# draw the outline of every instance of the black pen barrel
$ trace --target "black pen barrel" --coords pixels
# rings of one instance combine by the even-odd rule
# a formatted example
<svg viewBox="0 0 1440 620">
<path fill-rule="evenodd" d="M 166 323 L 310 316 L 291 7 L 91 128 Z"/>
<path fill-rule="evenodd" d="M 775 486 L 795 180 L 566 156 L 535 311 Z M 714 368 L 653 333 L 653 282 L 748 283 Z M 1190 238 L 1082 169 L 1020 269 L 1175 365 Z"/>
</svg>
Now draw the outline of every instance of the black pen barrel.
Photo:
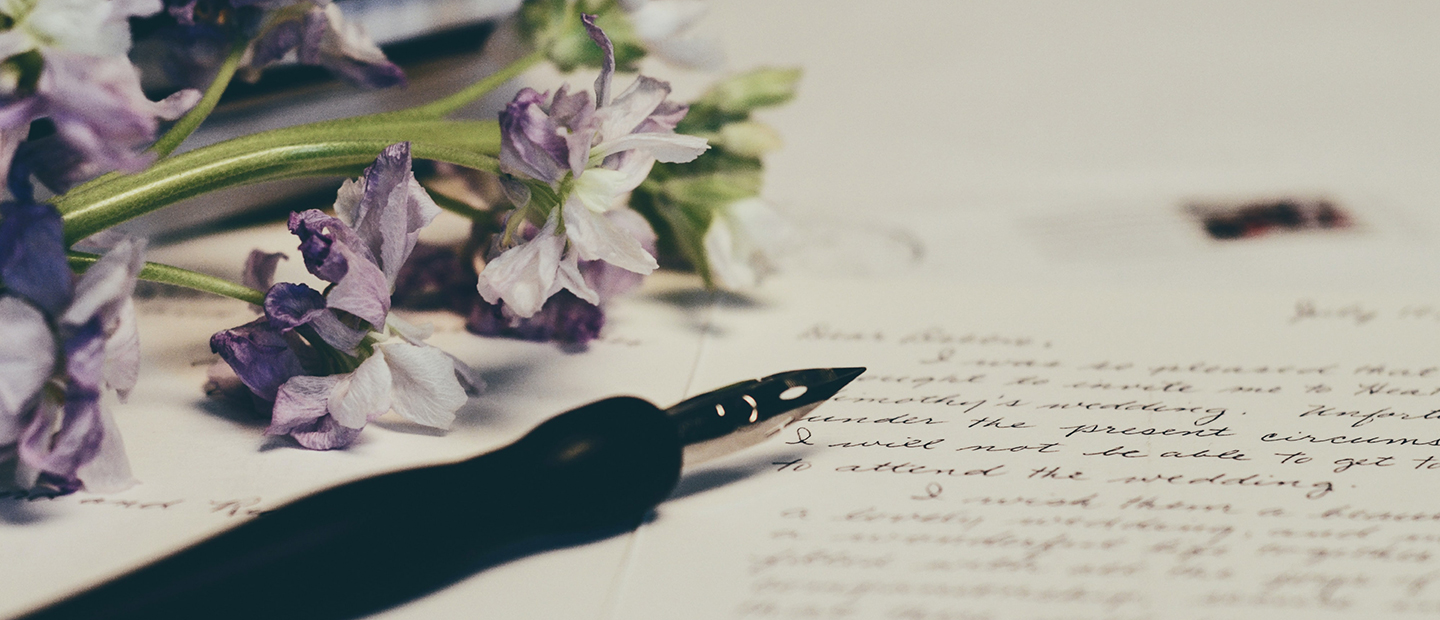
<svg viewBox="0 0 1440 620">
<path fill-rule="evenodd" d="M 78 618 L 100 620 L 184 618 L 303 618 L 309 620 L 355 618 L 421 596 L 485 567 L 487 561 L 510 547 L 545 536 L 598 530 L 634 523 L 668 495 L 679 479 L 682 447 L 674 424 L 661 410 L 640 399 L 621 397 L 599 401 L 554 417 L 509 446 L 463 462 L 402 471 L 355 481 L 299 499 L 158 561 L 29 614 L 19 620 Z"/>
</svg>

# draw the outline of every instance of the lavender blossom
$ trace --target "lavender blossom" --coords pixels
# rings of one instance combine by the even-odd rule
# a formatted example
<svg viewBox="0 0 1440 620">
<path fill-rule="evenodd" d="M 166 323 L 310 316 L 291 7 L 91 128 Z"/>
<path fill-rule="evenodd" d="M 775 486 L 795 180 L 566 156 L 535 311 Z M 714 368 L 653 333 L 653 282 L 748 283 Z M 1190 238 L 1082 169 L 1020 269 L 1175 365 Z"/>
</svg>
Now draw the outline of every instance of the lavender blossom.
<svg viewBox="0 0 1440 620">
<path fill-rule="evenodd" d="M 520 244 L 512 226 L 501 241 L 507 248 L 485 266 L 479 277 L 478 290 L 487 303 L 506 306 L 513 315 L 524 319 L 538 312 L 546 300 L 563 289 L 594 305 L 600 298 L 579 273 L 579 261 L 600 261 L 643 276 L 658 267 L 654 258 L 635 237 L 614 225 L 604 214 L 621 207 L 623 196 L 641 184 L 656 161 L 676 163 L 691 161 L 708 148 L 705 139 L 673 133 L 675 125 L 684 117 L 687 107 L 667 101 L 669 84 L 642 76 L 612 100 L 611 83 L 615 67 L 613 45 L 588 14 L 583 23 L 605 57 L 593 102 L 585 91 L 571 94 L 563 86 L 546 107 L 544 96 L 530 89 L 522 90 L 501 114 L 501 170 L 509 176 L 520 208 L 511 221 L 540 225 L 540 233 Z"/>
<path fill-rule="evenodd" d="M 123 399 L 135 385 L 140 358 L 131 295 L 142 261 L 143 243 L 129 239 L 120 243 L 77 279 L 72 279 L 65 263 L 59 213 L 52 206 L 36 204 L 21 192 L 19 200 L 0 205 L 0 345 L 0 460 L 18 458 L 17 483 L 26 488 L 41 486 L 66 493 L 82 488 L 100 492 L 121 490 L 133 483 L 122 442 L 110 413 L 102 404 L 102 393 L 113 390 Z"/>
<path fill-rule="evenodd" d="M 37 145 L 30 157 L 36 164 L 36 172 L 54 189 L 63 190 L 81 180 L 112 170 L 132 172 L 145 168 L 153 158 L 139 151 L 155 138 L 159 119 L 174 120 L 199 101 L 200 92 L 186 89 L 158 102 L 149 101 L 141 91 L 138 72 L 125 56 L 130 44 L 127 18 L 152 14 L 160 10 L 160 0 L 74 0 L 66 2 L 7 3 L 0 12 L 12 22 L 10 28 L 0 33 L 0 58 L 8 58 L 0 68 L 0 84 L 0 170 L 7 170 L 32 121 L 48 117 L 55 123 L 56 135 L 48 144 Z"/>
<path fill-rule="evenodd" d="M 345 19 L 339 7 L 329 0 L 304 0 L 290 3 L 284 10 L 273 13 L 266 22 L 248 50 L 248 66 L 258 69 L 292 57 L 301 64 L 324 67 L 347 82 L 367 88 L 382 88 L 405 84 L 405 78 L 402 70 L 387 59 L 360 24 Z M 229 0 L 233 5 L 256 4 L 240 0 Z"/>
<path fill-rule="evenodd" d="M 480 383 L 467 366 L 447 354 L 423 342 L 430 332 L 389 314 L 389 300 L 399 271 L 418 241 L 418 232 L 440 212 L 412 175 L 408 142 L 388 147 L 358 181 L 347 181 L 341 188 L 335 206 L 338 218 L 313 210 L 292 215 L 289 228 L 301 239 L 300 250 L 310 273 L 333 284 L 323 294 L 301 284 L 280 283 L 270 287 L 264 302 L 264 318 L 213 335 L 211 344 L 255 397 L 271 406 L 271 424 L 266 434 L 291 436 L 304 447 L 323 450 L 349 446 L 368 422 L 391 410 L 418 424 L 447 429 L 459 407 Z"/>
</svg>

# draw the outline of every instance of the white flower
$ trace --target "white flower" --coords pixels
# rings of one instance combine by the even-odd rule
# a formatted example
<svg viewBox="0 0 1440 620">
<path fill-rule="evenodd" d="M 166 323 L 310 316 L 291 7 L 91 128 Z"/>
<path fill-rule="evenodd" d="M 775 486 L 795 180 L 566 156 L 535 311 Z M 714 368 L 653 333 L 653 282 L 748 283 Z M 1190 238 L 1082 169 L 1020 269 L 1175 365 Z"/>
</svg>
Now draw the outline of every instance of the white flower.
<svg viewBox="0 0 1440 620">
<path fill-rule="evenodd" d="M 717 211 L 703 239 L 710 275 L 720 287 L 730 289 L 754 288 L 763 277 L 774 271 L 774 260 L 784 241 L 790 234 L 789 224 L 761 199 L 751 198 L 735 202 Z"/>
</svg>

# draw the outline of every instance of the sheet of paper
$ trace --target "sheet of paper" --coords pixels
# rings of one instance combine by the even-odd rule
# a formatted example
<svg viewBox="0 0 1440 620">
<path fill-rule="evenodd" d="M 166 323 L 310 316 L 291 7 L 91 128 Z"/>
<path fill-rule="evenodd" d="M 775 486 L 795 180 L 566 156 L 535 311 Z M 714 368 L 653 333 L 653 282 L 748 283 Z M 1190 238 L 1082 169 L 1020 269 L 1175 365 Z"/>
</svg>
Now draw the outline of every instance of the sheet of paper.
<svg viewBox="0 0 1440 620">
<path fill-rule="evenodd" d="M 684 305 L 676 305 L 666 291 L 692 291 L 694 282 L 661 278 L 648 284 L 651 295 L 636 298 L 609 314 L 606 335 L 581 355 L 551 345 L 482 338 L 465 333 L 457 316 L 417 314 L 409 318 L 434 321 L 438 332 L 429 341 L 469 362 L 489 384 L 486 393 L 463 407 L 448 434 L 423 428 L 389 415 L 368 427 L 357 443 L 344 451 L 314 452 L 297 448 L 287 440 L 262 436 L 266 421 L 233 404 L 207 399 L 202 389 L 212 356 L 207 344 L 210 333 L 252 320 L 256 314 L 245 303 L 201 296 L 157 297 L 138 303 L 143 356 L 140 382 L 127 403 L 113 405 L 138 485 L 121 493 L 98 495 L 83 492 L 57 498 L 28 496 L 0 482 L 0 616 L 5 618 L 158 557 L 300 495 L 344 481 L 387 470 L 464 458 L 508 443 L 551 415 L 606 396 L 631 393 L 664 404 L 682 398 L 701 336 Z M 387 619 L 454 617 L 462 611 L 482 610 L 503 616 L 593 617 L 609 595 L 628 543 L 621 537 L 516 560 L 497 571 L 482 572 L 458 586 L 388 613 Z M 190 257 L 190 263 L 224 263 L 256 246 L 272 251 L 293 250 L 295 243 L 280 224 L 263 229 L 213 236 L 151 252 L 155 260 Z M 305 275 L 297 256 L 281 267 L 281 277 L 292 281 Z"/>
<path fill-rule="evenodd" d="M 695 385 L 806 366 L 866 366 L 866 375 L 769 443 L 692 474 L 639 535 L 614 619 L 849 618 L 921 620 L 1058 618 L 1403 618 L 1440 612 L 1440 499 L 1425 490 L 1440 482 L 1440 371 L 1433 344 L 1440 335 L 1440 307 L 1433 299 L 1311 294 L 1272 295 L 1170 290 L 1087 290 L 950 287 L 936 281 L 783 281 L 758 303 L 716 305 Z"/>
</svg>

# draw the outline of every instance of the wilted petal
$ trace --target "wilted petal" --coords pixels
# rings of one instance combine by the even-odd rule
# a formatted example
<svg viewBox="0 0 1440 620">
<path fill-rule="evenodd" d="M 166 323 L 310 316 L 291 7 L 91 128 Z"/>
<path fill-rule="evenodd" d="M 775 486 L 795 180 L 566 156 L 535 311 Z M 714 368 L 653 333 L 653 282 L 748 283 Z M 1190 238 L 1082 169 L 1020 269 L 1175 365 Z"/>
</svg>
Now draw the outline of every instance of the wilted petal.
<svg viewBox="0 0 1440 620">
<path fill-rule="evenodd" d="M 104 344 L 102 331 L 98 319 L 80 328 L 65 345 L 67 381 L 62 409 L 41 406 L 44 415 L 37 415 L 22 433 L 18 448 L 20 459 L 35 471 L 49 474 L 64 480 L 75 480 L 77 470 L 96 456 L 103 441 L 105 431 L 100 412 L 100 387 L 103 381 Z"/>
<path fill-rule="evenodd" d="M 433 324 L 427 323 L 420 325 L 412 324 L 398 316 L 392 315 L 387 318 L 387 326 L 404 340 L 413 344 L 420 345 L 434 333 Z"/>
<path fill-rule="evenodd" d="M 563 207 L 566 234 L 579 258 L 585 260 L 602 260 L 624 269 L 642 274 L 649 274 L 659 267 L 653 256 L 646 252 L 637 239 L 612 224 L 602 215 L 573 201 Z M 595 303 L 599 301 L 587 299 Z"/>
<path fill-rule="evenodd" d="M 410 143 L 403 142 L 387 147 L 363 175 L 363 196 L 351 212 L 353 216 L 352 224 L 356 234 L 376 259 L 390 287 L 418 241 L 419 231 L 430 223 L 440 213 L 440 209 L 415 179 L 411 168 Z M 337 200 L 337 213 L 341 202 Z"/>
<path fill-rule="evenodd" d="M 127 239 L 117 245 L 87 269 L 76 282 L 74 297 L 70 305 L 59 319 L 61 326 L 80 326 L 98 317 L 109 326 L 119 320 L 119 313 L 124 304 L 129 301 L 139 273 L 144 263 L 143 254 L 144 242 L 137 239 Z"/>
<path fill-rule="evenodd" d="M 670 93 L 670 87 L 668 83 L 641 75 L 637 77 L 636 81 L 609 105 L 596 111 L 601 122 L 600 133 L 602 142 L 607 141 L 632 132 L 657 109 Z"/>
<path fill-rule="evenodd" d="M 98 493 L 113 493 L 128 489 L 136 483 L 132 473 L 122 438 L 113 416 L 109 410 L 102 406 L 98 409 L 103 435 L 98 450 L 92 459 L 77 469 L 76 476 L 88 491 Z"/>
<path fill-rule="evenodd" d="M 493 304 L 503 303 L 519 316 L 529 317 L 539 310 L 549 296 L 562 289 L 569 289 L 582 298 L 598 300 L 596 295 L 583 280 L 574 255 L 565 256 L 566 239 L 555 234 L 558 224 L 558 213 L 552 213 L 546 225 L 532 240 L 504 252 L 488 263 L 479 276 L 478 290 L 484 299 Z"/>
<path fill-rule="evenodd" d="M 318 63 L 348 82 L 367 88 L 383 88 L 400 85 L 406 82 L 403 70 L 388 60 L 360 23 L 344 19 L 337 4 L 329 3 L 324 6 L 324 23 L 318 53 Z"/>
<path fill-rule="evenodd" d="M 288 258 L 284 253 L 268 253 L 258 250 L 252 250 L 248 257 L 242 270 L 241 280 L 244 285 L 257 290 L 268 290 L 272 285 L 275 272 L 279 262 Z"/>
<path fill-rule="evenodd" d="M 581 14 L 582 23 L 588 35 L 602 51 L 603 57 L 601 71 L 595 82 L 597 108 L 608 106 L 610 102 L 610 89 L 615 67 L 614 47 L 610 39 L 595 23 L 596 16 L 587 14 Z"/>
<path fill-rule="evenodd" d="M 340 376 L 329 403 L 329 412 L 341 426 L 356 429 L 363 428 L 368 421 L 385 413 L 392 406 L 391 389 L 391 372 L 381 351 L 377 350 L 374 354 L 363 362 L 354 372 Z"/>
<path fill-rule="evenodd" d="M 297 376 L 280 389 L 281 398 L 277 398 L 272 424 L 265 431 L 267 435 L 289 435 L 304 447 L 315 450 L 327 450 L 347 447 L 358 435 L 361 430 L 340 426 L 327 411 L 327 404 L 338 381 L 336 376 L 321 377 Z"/>
<path fill-rule="evenodd" d="M 407 419 L 426 426 L 448 429 L 455 417 L 455 411 L 466 402 L 465 391 L 456 376 L 455 366 L 450 357 L 433 347 L 397 342 L 380 346 L 390 370 L 393 407 L 396 413 Z"/>
<path fill-rule="evenodd" d="M 268 435 L 284 435 L 299 429 L 312 427 L 318 419 L 328 415 L 328 403 L 334 388 L 339 380 L 339 376 L 326 376 L 322 377 L 303 375 L 299 375 L 290 379 L 278 388 L 274 401 L 271 424 L 264 432 Z"/>
<path fill-rule="evenodd" d="M 17 429 L 12 426 L 6 431 L 7 422 L 14 424 L 23 408 L 34 399 L 44 383 L 55 370 L 57 354 L 55 339 L 42 313 L 31 305 L 14 297 L 0 295 L 0 446 L 14 441 Z"/>
<path fill-rule="evenodd" d="M 125 401 L 138 380 L 140 361 L 140 352 L 139 337 L 133 300 L 127 297 L 121 304 L 114 324 L 110 326 L 111 332 L 106 336 L 104 374 L 105 384 L 116 391 L 120 401 Z"/>
<path fill-rule="evenodd" d="M 283 332 L 292 330 L 315 320 L 317 315 L 328 313 L 325 305 L 326 301 L 321 293 L 304 284 L 280 283 L 270 287 L 264 299 L 264 311 L 272 326 Z"/>
<path fill-rule="evenodd" d="M 58 313 L 70 302 L 72 293 L 72 277 L 65 254 L 62 225 L 60 215 L 53 206 L 31 203 L 0 203 L 0 279 L 11 294 L 23 296 L 53 315 Z"/>
<path fill-rule="evenodd" d="M 249 323 L 213 334 L 210 341 L 211 350 L 221 356 L 255 395 L 266 401 L 275 401 L 278 388 L 293 377 L 301 375 L 304 371 L 300 361 L 278 329 L 272 326 L 267 319 L 262 318 Z"/>
<path fill-rule="evenodd" d="M 569 146 L 559 127 L 540 106 L 545 97 L 531 89 L 527 88 L 521 90 L 499 115 L 501 134 L 500 168 L 505 173 L 538 180 L 554 185 L 560 182 L 569 168 L 570 157 Z"/>
<path fill-rule="evenodd" d="M 300 239 L 300 250 L 308 271 L 317 277 L 330 282 L 337 282 L 345 276 L 349 268 L 346 257 L 334 249 L 337 244 L 361 245 L 348 226 L 343 226 L 343 222 L 318 210 L 312 209 L 290 215 L 288 225 L 289 231 Z"/>
<path fill-rule="evenodd" d="M 639 286 L 643 280 L 643 275 L 617 267 L 605 261 L 584 261 L 578 265 L 585 280 L 598 294 L 600 303 L 613 299 Z M 657 236 L 643 216 L 628 208 L 610 210 L 604 214 L 611 224 L 629 236 L 635 238 L 646 252 L 655 255 L 657 248 Z"/>
<path fill-rule="evenodd" d="M 383 326 L 390 307 L 390 288 L 385 276 L 376 264 L 360 257 L 345 246 L 340 246 L 341 251 L 346 257 L 349 267 L 346 276 L 338 281 L 326 294 L 326 303 L 329 308 L 347 312 L 364 320 L 377 329 Z"/>
</svg>

